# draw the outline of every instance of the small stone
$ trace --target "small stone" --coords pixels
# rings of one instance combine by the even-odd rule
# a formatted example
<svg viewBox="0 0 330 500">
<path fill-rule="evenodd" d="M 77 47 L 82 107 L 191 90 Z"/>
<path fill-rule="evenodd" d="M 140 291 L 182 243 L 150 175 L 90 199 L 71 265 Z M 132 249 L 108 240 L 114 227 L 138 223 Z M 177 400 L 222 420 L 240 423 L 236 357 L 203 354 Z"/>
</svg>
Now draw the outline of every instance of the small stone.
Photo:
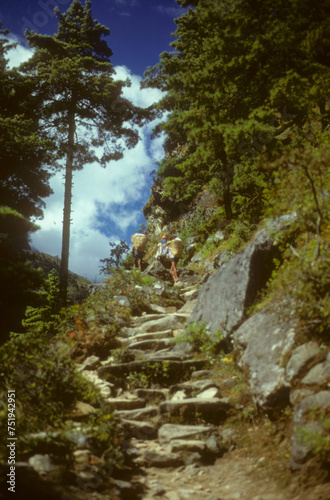
<svg viewBox="0 0 330 500">
<path fill-rule="evenodd" d="M 54 469 L 54 465 L 51 460 L 49 455 L 45 455 L 37 454 L 29 458 L 28 462 L 31 467 L 37 472 L 42 475 L 46 474 Z"/>
<path fill-rule="evenodd" d="M 175 401 L 182 400 L 186 398 L 186 395 L 184 391 L 178 391 L 172 396 L 171 401 Z"/>
<path fill-rule="evenodd" d="M 77 450 L 73 452 L 73 454 L 75 462 L 80 464 L 83 463 L 89 463 L 90 455 L 91 455 L 90 450 Z"/>
</svg>

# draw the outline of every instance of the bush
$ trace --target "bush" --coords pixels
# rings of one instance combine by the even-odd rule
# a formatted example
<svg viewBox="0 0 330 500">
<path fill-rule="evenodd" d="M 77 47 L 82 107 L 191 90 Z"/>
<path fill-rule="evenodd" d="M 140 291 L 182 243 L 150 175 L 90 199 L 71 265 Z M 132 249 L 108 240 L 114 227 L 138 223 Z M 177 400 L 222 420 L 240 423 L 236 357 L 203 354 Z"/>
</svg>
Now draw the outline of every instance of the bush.
<svg viewBox="0 0 330 500">
<path fill-rule="evenodd" d="M 221 350 L 221 344 L 223 340 L 223 336 L 220 330 L 218 330 L 215 332 L 208 332 L 204 324 L 194 322 L 189 324 L 186 328 L 186 330 L 183 334 L 176 338 L 176 343 L 187 343 L 191 345 L 194 352 L 198 353 L 202 353 L 206 355 L 211 359 L 218 354 Z"/>
<path fill-rule="evenodd" d="M 98 390 L 80 374 L 76 372 L 75 365 L 68 355 L 67 348 L 49 340 L 44 336 L 37 336 L 32 333 L 16 334 L 5 344 L 0 349 L 0 388 L 2 393 L 6 394 L 8 390 L 16 390 L 16 430 L 18 436 L 22 436 L 26 432 L 35 432 L 55 427 L 61 427 L 65 420 L 65 413 L 72 408 L 77 400 L 85 401 L 91 404 L 99 405 L 101 401 Z M 0 413 L 1 425 L 3 436 L 7 427 L 7 415 L 3 408 Z"/>
<path fill-rule="evenodd" d="M 49 274 L 43 288 L 36 293 L 36 301 L 39 305 L 39 307 L 28 306 L 25 312 L 25 318 L 22 322 L 22 325 L 28 330 L 40 334 L 54 334 L 58 327 L 60 306 L 59 295 L 60 297 L 59 286 L 59 276 L 56 270 L 53 269 Z"/>
</svg>

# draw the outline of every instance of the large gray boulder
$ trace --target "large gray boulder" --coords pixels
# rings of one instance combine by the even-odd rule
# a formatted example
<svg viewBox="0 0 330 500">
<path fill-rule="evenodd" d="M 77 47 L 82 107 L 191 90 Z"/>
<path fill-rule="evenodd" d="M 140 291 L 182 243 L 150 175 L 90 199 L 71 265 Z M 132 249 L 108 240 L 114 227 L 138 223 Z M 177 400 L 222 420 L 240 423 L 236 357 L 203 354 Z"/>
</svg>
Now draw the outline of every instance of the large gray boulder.
<svg viewBox="0 0 330 500">
<path fill-rule="evenodd" d="M 287 317 L 282 317 L 278 312 L 267 309 L 255 314 L 248 320 L 234 333 L 233 340 L 235 348 L 242 353 L 239 363 L 240 367 L 249 374 L 249 385 L 255 401 L 258 406 L 269 412 L 285 407 L 289 402 L 290 385 L 286 377 L 285 365 L 294 345 L 295 335 L 295 323 Z"/>
<path fill-rule="evenodd" d="M 190 317 L 189 322 L 204 322 L 210 331 L 221 329 L 226 338 L 244 321 L 247 308 L 253 304 L 258 292 L 263 288 L 269 278 L 274 267 L 273 260 L 279 253 L 270 229 L 262 229 L 256 233 L 254 240 L 241 252 L 235 256 L 217 270 L 201 288 L 196 306 Z"/>
</svg>

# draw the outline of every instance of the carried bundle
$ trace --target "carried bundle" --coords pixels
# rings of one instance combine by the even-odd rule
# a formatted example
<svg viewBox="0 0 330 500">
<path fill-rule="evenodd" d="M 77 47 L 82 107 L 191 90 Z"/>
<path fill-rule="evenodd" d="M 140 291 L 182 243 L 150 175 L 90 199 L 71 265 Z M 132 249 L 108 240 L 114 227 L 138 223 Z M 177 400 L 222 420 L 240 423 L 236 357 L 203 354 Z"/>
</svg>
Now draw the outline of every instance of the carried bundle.
<svg viewBox="0 0 330 500">
<path fill-rule="evenodd" d="M 173 239 L 175 240 L 170 241 L 167 245 L 167 246 L 171 252 L 174 256 L 174 257 L 179 258 L 181 257 L 183 249 L 183 245 L 182 241 L 178 238 Z"/>
<path fill-rule="evenodd" d="M 135 249 L 140 252 L 143 252 L 146 246 L 148 241 L 148 237 L 145 235 L 138 233 L 137 233 L 133 235 L 132 234 L 131 241 Z"/>
</svg>

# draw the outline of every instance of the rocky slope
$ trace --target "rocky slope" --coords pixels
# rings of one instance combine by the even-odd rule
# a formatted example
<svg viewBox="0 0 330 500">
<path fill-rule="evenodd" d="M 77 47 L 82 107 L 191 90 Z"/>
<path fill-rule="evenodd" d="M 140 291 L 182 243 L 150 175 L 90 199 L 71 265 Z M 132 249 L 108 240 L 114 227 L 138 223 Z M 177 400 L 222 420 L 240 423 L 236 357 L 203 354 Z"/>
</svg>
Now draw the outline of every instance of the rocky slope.
<svg viewBox="0 0 330 500">
<path fill-rule="evenodd" d="M 244 320 L 244 299 L 238 304 L 234 317 L 239 319 L 227 331 L 239 355 L 240 369 L 235 366 L 232 354 L 219 354 L 211 358 L 205 354 L 195 355 L 187 343 L 177 342 L 188 324 L 197 314 L 203 314 L 202 304 L 208 305 L 208 280 L 203 284 L 198 274 L 180 268 L 181 287 L 171 287 L 169 271 L 164 280 L 158 279 L 153 286 L 153 291 L 160 296 L 173 293 L 178 306 L 148 305 L 148 313 L 133 317 L 129 326 L 123 327 L 119 341 L 122 347 L 123 360 L 115 358 L 111 351 L 100 357 L 92 355 L 77 365 L 78 370 L 99 389 L 110 411 L 114 412 L 122 430 L 121 448 L 125 458 L 123 469 L 117 470 L 99 456 L 82 421 L 96 410 L 90 405 L 79 403 L 70 418 L 70 430 L 65 433 L 72 445 L 72 460 L 64 465 L 58 455 L 57 440 L 42 432 L 31 437 L 38 443 L 39 452 L 29 457 L 27 462 L 18 464 L 18 475 L 25 498 L 78 499 L 141 499 L 162 498 L 166 499 L 247 500 L 325 500 L 329 498 L 330 490 L 325 463 L 311 461 L 311 447 L 301 445 L 297 430 L 300 426 L 317 430 L 320 422 L 305 415 L 307 410 L 318 411 L 329 407 L 329 355 L 313 343 L 294 346 L 295 324 L 288 318 L 284 321 L 276 308 L 266 309 Z M 231 259 L 213 275 L 213 280 L 232 265 L 237 269 L 237 259 Z M 247 247 L 245 257 L 249 256 L 250 280 L 253 275 L 253 251 Z M 220 279 L 218 287 L 221 298 L 221 286 L 229 286 Z M 253 247 L 263 239 L 258 234 Z M 242 286 L 246 293 L 249 288 L 242 279 Z"/>
</svg>

